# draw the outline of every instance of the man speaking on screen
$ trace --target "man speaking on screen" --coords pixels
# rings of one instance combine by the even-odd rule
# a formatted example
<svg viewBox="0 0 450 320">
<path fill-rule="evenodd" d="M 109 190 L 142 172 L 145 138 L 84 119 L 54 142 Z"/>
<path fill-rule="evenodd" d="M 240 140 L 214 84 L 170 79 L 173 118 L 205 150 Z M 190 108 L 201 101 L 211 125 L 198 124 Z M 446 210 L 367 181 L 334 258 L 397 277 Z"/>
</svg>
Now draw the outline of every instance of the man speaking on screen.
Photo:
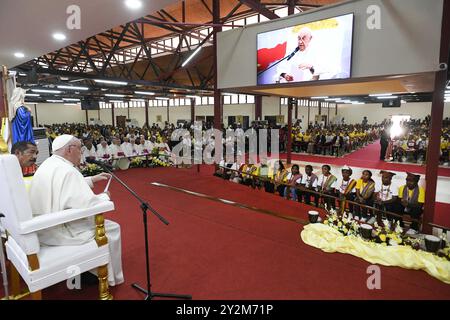
<svg viewBox="0 0 450 320">
<path fill-rule="evenodd" d="M 291 57 L 282 62 L 277 69 L 277 76 L 276 82 L 299 82 L 315 80 L 319 80 L 320 73 L 322 72 L 321 67 L 317 61 L 317 55 L 310 49 L 314 38 L 311 29 L 304 27 L 299 32 L 297 38 L 298 44 L 294 51 L 291 53 Z"/>
</svg>

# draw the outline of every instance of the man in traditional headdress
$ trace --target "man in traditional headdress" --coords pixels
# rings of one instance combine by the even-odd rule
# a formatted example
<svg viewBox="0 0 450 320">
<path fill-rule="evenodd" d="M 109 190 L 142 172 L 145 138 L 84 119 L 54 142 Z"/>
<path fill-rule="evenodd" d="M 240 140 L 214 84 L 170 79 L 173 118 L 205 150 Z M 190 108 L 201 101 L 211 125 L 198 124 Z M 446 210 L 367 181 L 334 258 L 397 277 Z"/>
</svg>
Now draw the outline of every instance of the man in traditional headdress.
<svg viewBox="0 0 450 320">
<path fill-rule="evenodd" d="M 401 186 L 398 192 L 398 196 L 401 201 L 401 213 L 410 215 L 414 219 L 419 219 L 423 212 L 423 208 L 425 200 L 425 189 L 419 186 L 418 184 L 420 180 L 420 175 L 415 174 L 407 172 L 406 185 Z M 419 225 L 417 222 L 413 222 L 410 229 L 413 229 L 415 233 L 419 231 Z"/>
</svg>

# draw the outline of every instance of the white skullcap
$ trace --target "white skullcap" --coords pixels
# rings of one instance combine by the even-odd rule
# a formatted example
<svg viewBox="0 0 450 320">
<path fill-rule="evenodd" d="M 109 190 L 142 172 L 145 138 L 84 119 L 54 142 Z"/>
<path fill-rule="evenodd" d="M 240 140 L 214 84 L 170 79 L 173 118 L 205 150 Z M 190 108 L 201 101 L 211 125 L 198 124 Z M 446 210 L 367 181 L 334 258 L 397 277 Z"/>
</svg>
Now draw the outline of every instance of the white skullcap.
<svg viewBox="0 0 450 320">
<path fill-rule="evenodd" d="M 352 169 L 346 165 L 344 165 L 341 170 L 342 171 L 346 170 L 347 171 L 351 171 L 352 173 Z"/>
<path fill-rule="evenodd" d="M 54 152 L 62 148 L 68 144 L 74 137 L 75 136 L 64 134 L 55 138 L 52 144 L 52 151 Z"/>
</svg>

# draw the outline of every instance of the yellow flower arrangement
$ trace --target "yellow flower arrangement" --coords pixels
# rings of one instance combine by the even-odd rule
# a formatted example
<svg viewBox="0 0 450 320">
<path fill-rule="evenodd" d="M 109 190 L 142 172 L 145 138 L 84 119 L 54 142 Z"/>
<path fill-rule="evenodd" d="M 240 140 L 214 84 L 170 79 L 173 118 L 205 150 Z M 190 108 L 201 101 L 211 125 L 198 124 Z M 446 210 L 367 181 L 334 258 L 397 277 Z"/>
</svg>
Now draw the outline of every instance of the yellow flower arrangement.
<svg viewBox="0 0 450 320">
<path fill-rule="evenodd" d="M 98 174 L 103 172 L 103 169 L 99 166 L 95 164 L 86 164 L 81 170 L 81 172 L 85 177 L 90 176 L 94 176 Z"/>
</svg>

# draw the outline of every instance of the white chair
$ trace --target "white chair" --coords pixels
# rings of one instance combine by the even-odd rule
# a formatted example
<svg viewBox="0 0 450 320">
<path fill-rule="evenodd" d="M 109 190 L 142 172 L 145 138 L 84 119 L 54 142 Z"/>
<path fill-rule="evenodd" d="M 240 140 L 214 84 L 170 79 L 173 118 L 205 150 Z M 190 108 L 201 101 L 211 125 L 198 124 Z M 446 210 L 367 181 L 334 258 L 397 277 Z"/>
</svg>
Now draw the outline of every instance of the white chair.
<svg viewBox="0 0 450 320">
<path fill-rule="evenodd" d="M 74 270 L 81 273 L 97 268 L 99 283 L 99 299 L 104 300 L 113 299 L 109 292 L 107 280 L 108 276 L 107 265 L 109 261 L 109 255 L 108 240 L 105 234 L 104 221 L 102 213 L 114 210 L 114 204 L 109 200 L 90 208 L 84 209 L 70 209 L 49 214 L 45 214 L 33 217 L 30 205 L 17 158 L 12 155 L 1 155 L 0 160 L 0 212 L 4 214 L 3 225 L 7 232 L 6 250 L 8 259 L 13 265 L 11 272 L 14 280 L 13 272 L 17 277 L 17 271 L 28 287 L 33 299 L 41 299 L 41 290 L 58 283 L 74 277 Z M 96 239 L 85 244 L 77 246 L 41 246 L 36 232 L 55 226 L 95 215 L 96 225 Z M 17 283 L 11 292 L 17 295 Z"/>
</svg>

